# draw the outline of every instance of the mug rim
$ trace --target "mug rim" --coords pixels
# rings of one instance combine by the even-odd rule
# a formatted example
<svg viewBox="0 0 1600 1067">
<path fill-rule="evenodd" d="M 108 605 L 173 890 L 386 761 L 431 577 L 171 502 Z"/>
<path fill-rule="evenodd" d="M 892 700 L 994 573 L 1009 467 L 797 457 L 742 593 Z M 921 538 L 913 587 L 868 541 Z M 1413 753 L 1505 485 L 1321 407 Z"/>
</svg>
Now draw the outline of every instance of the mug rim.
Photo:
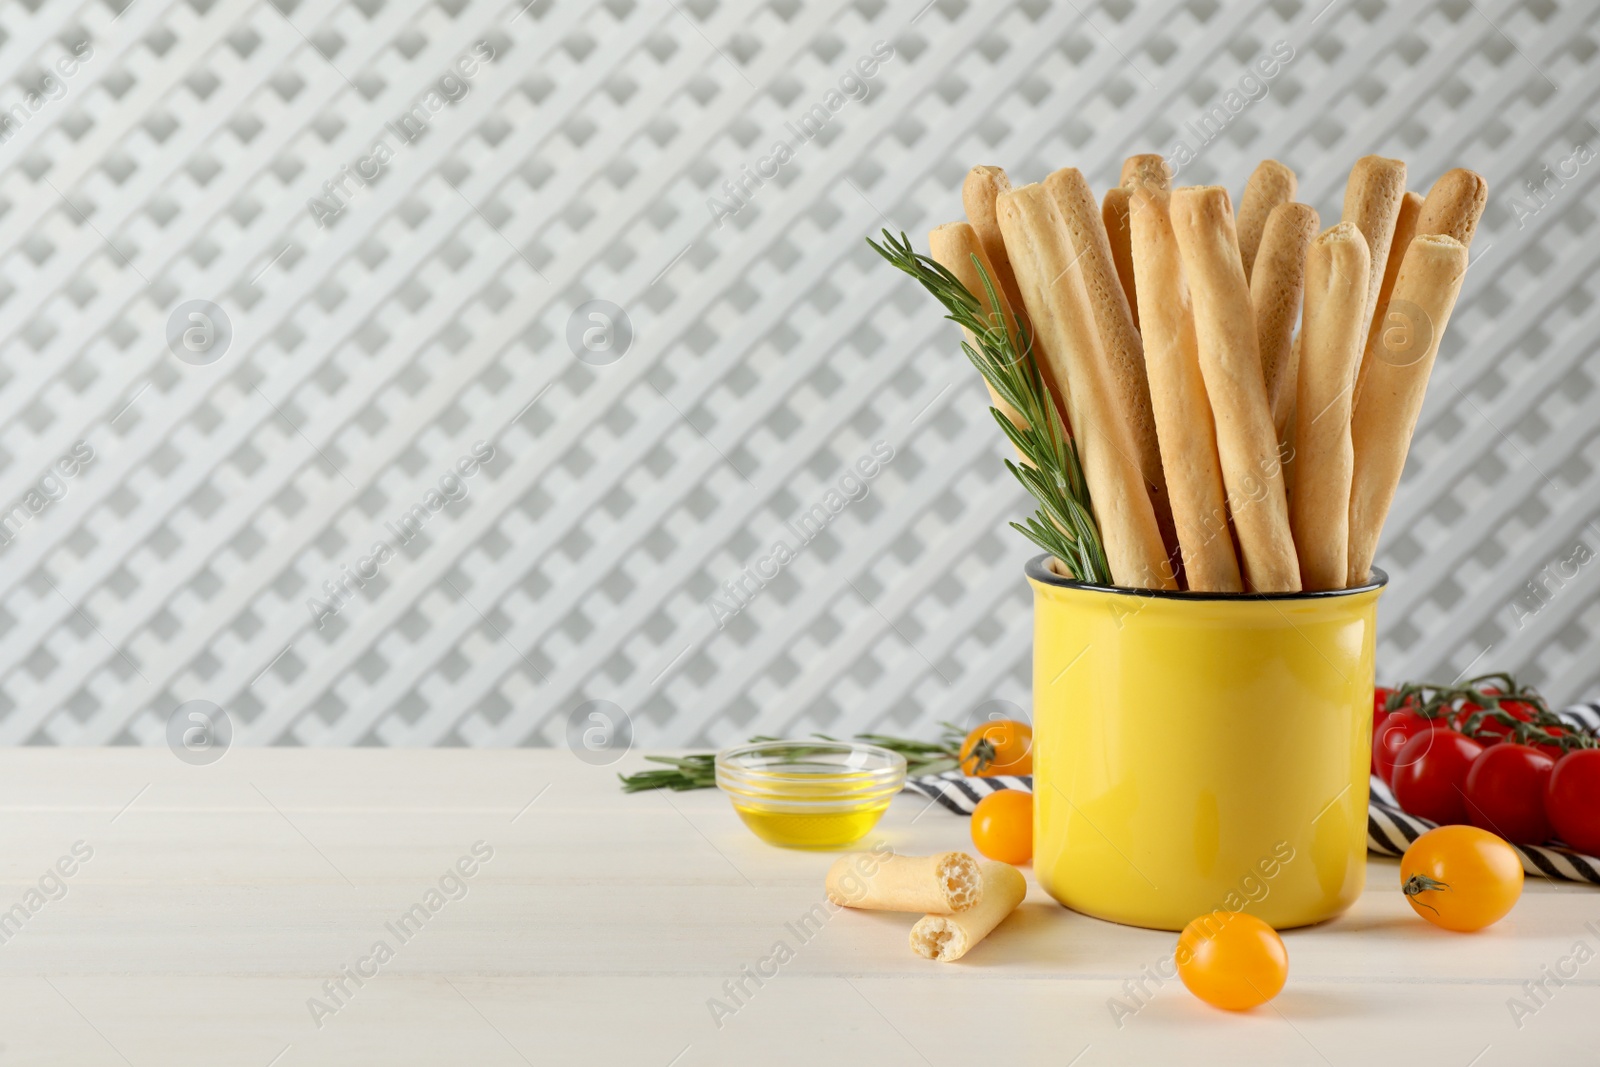
<svg viewBox="0 0 1600 1067">
<path fill-rule="evenodd" d="M 1044 562 L 1054 557 L 1047 552 L 1029 559 L 1024 569 L 1028 578 L 1042 584 L 1059 588 L 1076 589 L 1120 595 L 1191 601 L 1227 602 L 1294 601 L 1341 597 L 1378 591 L 1388 584 L 1388 573 L 1373 566 L 1369 581 L 1361 585 L 1342 589 L 1268 593 L 1192 591 L 1136 588 L 1096 584 L 1062 577 L 1047 568 Z"/>
</svg>

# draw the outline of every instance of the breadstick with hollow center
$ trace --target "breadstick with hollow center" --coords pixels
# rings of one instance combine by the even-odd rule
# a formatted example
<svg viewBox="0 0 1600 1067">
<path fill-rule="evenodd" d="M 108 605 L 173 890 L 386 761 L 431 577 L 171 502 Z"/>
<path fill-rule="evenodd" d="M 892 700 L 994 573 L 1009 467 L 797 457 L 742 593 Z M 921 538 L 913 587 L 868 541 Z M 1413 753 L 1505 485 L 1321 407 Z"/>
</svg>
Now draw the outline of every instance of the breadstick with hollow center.
<svg viewBox="0 0 1600 1067">
<path fill-rule="evenodd" d="M 1136 154 L 1125 159 L 1120 172 L 1120 186 L 1132 190 L 1136 185 L 1160 191 L 1170 191 L 1172 174 L 1171 168 L 1163 156 L 1156 154 Z"/>
<path fill-rule="evenodd" d="M 1367 240 L 1369 252 L 1368 294 L 1362 321 L 1363 332 L 1367 331 L 1373 318 L 1401 204 L 1405 194 L 1406 166 L 1403 161 L 1371 155 L 1360 158 L 1353 167 L 1347 182 L 1341 221 L 1354 223 Z"/>
<path fill-rule="evenodd" d="M 1215 420 L 1218 449 L 1230 509 L 1237 534 L 1247 591 L 1294 592 L 1300 589 L 1298 563 L 1290 531 L 1278 442 L 1266 393 L 1248 284 L 1244 276 L 1227 190 L 1214 186 L 1179 188 L 1171 194 L 1172 221 L 1184 271 L 1193 296 L 1197 344 L 1203 377 Z"/>
<path fill-rule="evenodd" d="M 1114 187 L 1107 190 L 1102 203 L 1102 217 L 1116 271 L 1127 301 L 1135 329 L 1140 329 L 1140 317 L 1131 254 L 1131 238 L 1129 224 L 1129 191 L 1120 187 Z"/>
<path fill-rule="evenodd" d="M 1278 440 L 1282 441 L 1289 412 L 1293 409 L 1295 397 L 1296 356 L 1293 341 L 1295 325 L 1299 316 L 1305 276 L 1305 256 L 1320 224 L 1317 212 L 1308 205 L 1288 202 L 1277 205 L 1268 216 L 1250 279 L 1250 290 L 1266 392 Z"/>
<path fill-rule="evenodd" d="M 1006 172 L 998 166 L 975 166 L 967 173 L 962 190 L 963 208 L 993 266 L 996 285 L 1012 308 L 1020 314 L 1023 304 L 996 219 L 995 206 L 998 196 L 1010 191 L 1012 187 Z"/>
<path fill-rule="evenodd" d="M 1388 312 L 1393 286 L 1405 253 L 1415 233 L 1420 211 L 1424 201 L 1420 194 L 1408 191 L 1403 198 L 1397 215 L 1395 227 L 1372 321 L 1369 327 L 1352 400 L 1358 400 L 1365 383 Z"/>
<path fill-rule="evenodd" d="M 910 911 L 946 915 L 971 909 L 981 901 L 985 888 L 977 862 L 966 853 L 952 852 L 927 856 L 878 855 L 869 851 L 841 855 L 830 867 L 826 877 L 826 894 L 835 905 L 867 910 Z"/>
<path fill-rule="evenodd" d="M 927 914 L 912 927 L 909 940 L 913 951 L 926 958 L 946 962 L 958 960 L 983 939 L 1016 909 L 1026 895 L 1026 881 L 1020 872 L 1008 864 L 993 861 L 982 863 L 983 899 L 971 909 L 953 915 Z"/>
<path fill-rule="evenodd" d="M 1297 179 L 1293 170 L 1275 159 L 1266 159 L 1259 164 L 1247 182 L 1239 204 L 1237 222 L 1237 236 L 1245 277 L 1253 282 L 1254 267 L 1270 216 L 1278 206 L 1293 201 L 1297 191 Z"/>
<path fill-rule="evenodd" d="M 1074 247 L 1054 197 L 1041 185 L 1028 185 L 1001 196 L 997 202 L 998 219 L 1034 333 L 1035 353 L 1042 366 L 1050 365 L 1061 385 L 1107 559 L 1116 584 L 1140 588 L 1176 588 L 1126 419 L 1118 405 Z"/>
<path fill-rule="evenodd" d="M 1350 421 L 1352 376 L 1362 352 L 1361 314 L 1365 303 L 1369 255 L 1365 240 L 1353 223 L 1339 223 L 1314 239 L 1306 255 L 1303 329 L 1293 464 L 1289 489 L 1290 518 L 1304 590 L 1345 589 L 1348 564 L 1348 523 L 1353 460 Z"/>
<path fill-rule="evenodd" d="M 1487 183 L 1482 176 L 1468 169 L 1458 168 L 1446 172 L 1431 187 L 1416 222 L 1415 232 L 1423 234 L 1446 234 L 1469 248 L 1487 201 Z"/>
<path fill-rule="evenodd" d="M 1397 276 L 1380 347 L 1352 416 L 1354 471 L 1351 491 L 1348 581 L 1357 584 L 1367 581 L 1381 531 L 1400 478 L 1439 344 L 1460 290 L 1468 258 L 1467 247 L 1448 235 L 1418 233 L 1409 244 Z M 1403 326 L 1394 321 L 1397 315 L 1406 321 Z"/>
<path fill-rule="evenodd" d="M 1143 322 L 1143 338 L 1153 408 L 1178 540 L 1189 589 L 1196 591 L 1242 592 L 1243 584 L 1227 519 L 1226 500 L 1212 412 L 1199 363 L 1192 309 L 1171 224 L 1167 193 L 1161 188 L 1138 183 L 1133 188 L 1130 214 L 1133 264 L 1138 290 L 1145 294 L 1146 313 Z"/>
<path fill-rule="evenodd" d="M 974 227 L 966 222 L 942 224 L 929 233 L 930 257 L 953 273 L 982 304 L 990 315 L 998 311 L 1009 330 L 1014 322 L 1013 313 L 1003 293 L 999 293 L 999 308 L 989 302 L 986 290 L 973 261 L 975 255 L 999 290 L 992 263 L 981 244 Z M 1025 429 L 1025 421 L 1017 411 L 1000 397 L 985 379 L 985 384 L 994 406 L 1016 427 Z M 967 331 L 966 339 L 976 349 L 976 340 Z"/>
<path fill-rule="evenodd" d="M 1077 254 L 1077 266 L 1084 281 L 1117 402 L 1132 433 L 1134 456 L 1142 472 L 1169 560 L 1177 557 L 1177 546 L 1151 403 L 1141 337 L 1134 325 L 1126 296 L 1119 281 L 1099 207 L 1084 176 L 1075 168 L 1065 168 L 1050 174 L 1043 186 L 1054 197 Z"/>
</svg>

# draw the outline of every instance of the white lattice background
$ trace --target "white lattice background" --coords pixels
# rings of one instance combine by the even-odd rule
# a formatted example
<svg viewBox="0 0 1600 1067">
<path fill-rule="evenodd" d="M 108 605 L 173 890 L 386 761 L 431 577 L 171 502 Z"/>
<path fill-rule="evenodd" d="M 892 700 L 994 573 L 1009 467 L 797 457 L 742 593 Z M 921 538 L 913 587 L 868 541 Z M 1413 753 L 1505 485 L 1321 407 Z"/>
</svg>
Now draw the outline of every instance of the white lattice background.
<svg viewBox="0 0 1600 1067">
<path fill-rule="evenodd" d="M 994 699 L 1028 705 L 1031 607 L 1020 565 L 1031 549 L 1003 523 L 1024 513 L 978 384 L 929 300 L 872 255 L 862 239 L 884 225 L 914 235 L 958 215 L 960 178 L 971 163 L 1000 163 L 1023 181 L 1075 164 L 1102 190 L 1128 152 L 1167 149 L 1279 40 L 1295 58 L 1182 175 L 1239 189 L 1257 159 L 1276 155 L 1301 174 L 1301 197 L 1335 219 L 1349 163 L 1369 151 L 1407 158 L 1416 189 L 1456 164 L 1484 172 L 1492 195 L 1379 561 L 1394 577 L 1384 600 L 1380 675 L 1396 680 L 1507 666 L 1564 700 L 1596 689 L 1600 530 L 1597 161 L 1532 200 L 1524 186 L 1600 139 L 1600 7 L 1586 0 L 1078 1 L 606 0 L 600 3 L 457 0 L 15 0 L 0 8 L 0 106 L 18 105 L 0 153 L 0 505 L 24 509 L 0 555 L 0 742 L 19 744 L 161 743 L 171 710 L 198 698 L 226 707 L 243 744 L 559 745 L 574 707 L 598 698 L 624 708 L 644 744 L 704 744 L 809 729 L 928 733 Z M 818 538 L 719 631 L 707 603 L 878 443 L 894 456 Z M 706 203 L 759 159 L 879 41 L 894 48 L 868 85 L 720 226 Z M 308 608 L 478 443 L 495 456 L 319 628 Z M 596 298 L 625 309 L 635 338 L 619 362 L 592 367 L 568 348 L 568 316 Z M 207 366 L 180 361 L 167 347 L 168 316 L 188 300 L 214 301 L 233 328 L 228 350 Z M 385 130 L 463 57 L 490 54 L 413 144 Z M 307 204 L 386 136 L 393 156 L 323 227 Z M 50 471 L 81 440 L 94 458 L 67 478 Z"/>
</svg>

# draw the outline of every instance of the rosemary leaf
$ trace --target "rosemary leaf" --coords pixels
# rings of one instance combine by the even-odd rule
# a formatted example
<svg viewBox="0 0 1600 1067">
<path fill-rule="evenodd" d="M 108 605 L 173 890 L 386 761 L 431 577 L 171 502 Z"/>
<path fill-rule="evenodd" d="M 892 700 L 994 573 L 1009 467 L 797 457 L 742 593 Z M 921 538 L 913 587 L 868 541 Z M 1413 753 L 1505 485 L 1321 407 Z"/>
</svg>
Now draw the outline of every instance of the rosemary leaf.
<svg viewBox="0 0 1600 1067">
<path fill-rule="evenodd" d="M 664 788 L 679 792 L 716 786 L 714 753 L 697 753 L 686 756 L 646 756 L 648 760 L 669 766 L 619 776 L 625 794 Z M 853 739 L 900 753 L 906 759 L 908 777 L 938 774 L 959 767 L 959 749 L 964 734 L 946 722 L 944 736 L 937 742 L 919 741 L 878 734 L 859 734 Z M 792 756 L 802 756 L 807 750 L 797 746 L 790 751 Z M 751 742 L 780 740 L 772 737 L 756 737 Z M 816 733 L 817 738 L 830 741 L 835 739 Z"/>
<path fill-rule="evenodd" d="M 991 409 L 1004 434 L 1026 461 L 1020 465 L 1007 460 L 1006 466 L 1040 506 L 1025 524 L 1011 523 L 1012 527 L 1056 558 L 1079 580 L 1104 585 L 1113 584 L 1077 451 L 1043 382 L 1026 325 L 1017 317 L 1009 325 L 1001 314 L 984 310 L 1000 305 L 994 283 L 975 256 L 974 263 L 989 300 L 985 305 L 954 274 L 931 258 L 916 252 L 903 232 L 898 239 L 884 229 L 882 246 L 869 238 L 867 243 L 892 265 L 917 280 L 947 311 L 947 317 L 969 333 L 973 343 L 963 341 L 963 351 L 996 394 L 1021 415 L 1026 425 L 1018 429 L 996 408 Z"/>
</svg>

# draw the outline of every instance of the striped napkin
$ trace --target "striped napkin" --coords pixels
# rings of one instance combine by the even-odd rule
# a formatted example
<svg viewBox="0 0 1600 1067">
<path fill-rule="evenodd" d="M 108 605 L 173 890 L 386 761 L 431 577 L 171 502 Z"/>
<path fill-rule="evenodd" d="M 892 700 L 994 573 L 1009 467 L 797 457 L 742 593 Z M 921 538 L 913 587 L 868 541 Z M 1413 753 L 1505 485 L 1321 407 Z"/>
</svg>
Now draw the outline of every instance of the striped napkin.
<svg viewBox="0 0 1600 1067">
<path fill-rule="evenodd" d="M 1008 789 L 1032 792 L 1032 776 L 964 777 L 959 770 L 936 775 L 908 779 L 905 788 L 930 798 L 955 814 L 970 815 L 979 800 L 988 794 Z M 1400 810 L 1387 784 L 1375 775 L 1371 779 L 1368 820 L 1368 852 L 1397 857 L 1423 833 L 1437 825 Z M 1512 845 L 1520 857 L 1525 872 L 1553 879 L 1600 885 L 1600 859 L 1559 847 Z M 1586 703 L 1566 707 L 1557 713 L 1578 728 L 1594 734 L 1600 731 L 1600 703 Z"/>
</svg>

